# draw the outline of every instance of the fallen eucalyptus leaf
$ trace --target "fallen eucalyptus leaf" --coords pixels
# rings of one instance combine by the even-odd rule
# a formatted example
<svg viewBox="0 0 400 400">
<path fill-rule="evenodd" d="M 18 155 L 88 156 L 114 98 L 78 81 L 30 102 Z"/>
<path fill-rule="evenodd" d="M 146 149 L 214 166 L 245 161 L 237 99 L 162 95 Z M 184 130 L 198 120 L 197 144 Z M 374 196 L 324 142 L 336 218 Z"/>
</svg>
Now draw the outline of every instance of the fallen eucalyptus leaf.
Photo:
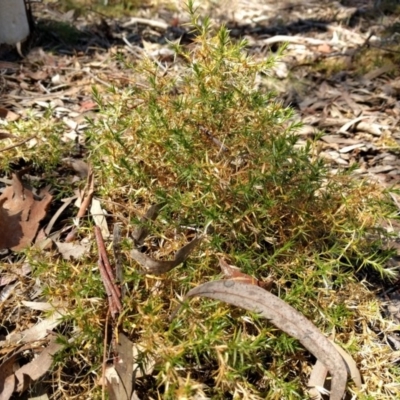
<svg viewBox="0 0 400 400">
<path fill-rule="evenodd" d="M 154 260 L 148 256 L 135 249 L 132 250 L 131 253 L 132 258 L 142 265 L 146 270 L 148 272 L 154 274 L 160 274 L 165 273 L 171 270 L 180 264 L 184 262 L 197 245 L 201 242 L 204 237 L 204 234 L 194 239 L 189 243 L 180 249 L 176 254 L 174 260 L 168 261 L 162 261 Z"/>
<path fill-rule="evenodd" d="M 322 400 L 322 395 L 326 394 L 326 389 L 324 388 L 324 384 L 328 373 L 328 369 L 325 366 L 321 361 L 317 360 L 312 369 L 307 386 L 309 386 L 308 392 L 312 400 Z"/>
<path fill-rule="evenodd" d="M 189 291 L 185 297 L 201 296 L 223 301 L 228 303 L 262 315 L 283 331 L 300 341 L 300 343 L 328 368 L 332 378 L 330 400 L 341 400 L 345 392 L 348 374 L 347 375 L 346 364 L 332 343 L 319 331 L 317 327 L 296 310 L 279 298 L 258 286 L 231 280 L 221 280 L 219 281 L 207 282 Z M 173 313 L 173 317 L 179 309 Z"/>
<path fill-rule="evenodd" d="M 308 392 L 312 400 L 322 400 L 322 396 L 326 391 L 324 385 L 328 371 L 321 361 L 317 360 L 313 368 L 312 369 L 308 383 L 309 388 Z M 331 342 L 342 357 L 346 364 L 347 370 L 358 389 L 361 389 L 362 382 L 360 373 L 353 358 L 342 348 L 337 344 L 332 341 Z"/>
<path fill-rule="evenodd" d="M 133 383 L 133 350 L 132 352 L 133 344 L 121 331 L 118 335 L 118 342 L 116 348 L 117 356 L 114 363 L 114 371 L 108 370 L 106 374 L 106 382 L 110 398 L 117 400 L 130 400 L 132 395 Z"/>
<path fill-rule="evenodd" d="M 0 346 L 7 345 L 9 346 L 19 344 L 29 343 L 40 340 L 48 336 L 49 332 L 52 330 L 62 322 L 62 317 L 63 315 L 61 310 L 56 310 L 52 315 L 33 326 L 21 332 L 13 332 L 6 336 L 6 340 L 0 342 Z"/>
<path fill-rule="evenodd" d="M 159 212 L 164 205 L 164 203 L 159 203 L 161 204 L 156 204 L 151 206 L 146 213 L 141 219 L 141 221 L 140 221 L 142 225 L 136 228 L 133 233 L 132 236 L 136 245 L 138 246 L 142 245 L 144 240 L 148 234 L 148 227 L 144 224 L 149 221 L 154 221 L 157 217 Z"/>
<path fill-rule="evenodd" d="M 26 390 L 29 384 L 36 381 L 45 374 L 49 370 L 52 365 L 53 361 L 53 355 L 59 351 L 64 346 L 56 342 L 57 338 L 56 336 L 52 336 L 47 347 L 43 349 L 41 353 L 35 358 L 30 362 L 24 365 L 19 369 L 15 372 L 15 376 L 18 382 L 16 386 L 16 391 L 20 393 Z"/>
<path fill-rule="evenodd" d="M 351 356 L 351 355 L 344 350 L 344 349 L 334 342 L 332 340 L 332 343 L 343 359 L 346 364 L 348 372 L 349 373 L 351 378 L 359 390 L 360 389 L 361 389 L 362 382 L 360 373 L 355 361 Z"/>
</svg>

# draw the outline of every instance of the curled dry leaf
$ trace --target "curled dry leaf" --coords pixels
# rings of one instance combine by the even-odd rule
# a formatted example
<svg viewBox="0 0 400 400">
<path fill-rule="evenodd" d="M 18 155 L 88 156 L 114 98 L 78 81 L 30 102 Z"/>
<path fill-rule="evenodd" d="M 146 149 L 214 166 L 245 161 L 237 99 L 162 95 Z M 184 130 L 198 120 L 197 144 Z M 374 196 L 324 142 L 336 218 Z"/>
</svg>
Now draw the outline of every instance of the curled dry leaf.
<svg viewBox="0 0 400 400">
<path fill-rule="evenodd" d="M 311 372 L 308 384 L 310 388 L 308 392 L 313 400 L 320 400 L 324 397 L 321 396 L 326 392 L 324 385 L 328 371 L 325 365 L 321 361 L 317 360 Z M 342 357 L 346 365 L 347 371 L 357 388 L 361 389 L 362 382 L 360 373 L 354 360 L 344 349 L 334 342 L 332 340 L 331 342 L 338 352 Z"/>
<path fill-rule="evenodd" d="M 190 254 L 201 241 L 204 237 L 202 234 L 180 249 L 176 254 L 174 260 L 168 261 L 163 261 L 153 260 L 153 259 L 134 248 L 131 252 L 131 257 L 145 268 L 148 273 L 159 274 L 166 273 L 185 261 Z M 145 223 L 156 219 L 160 210 L 164 206 L 164 202 L 159 204 L 156 204 L 150 207 L 146 213 L 141 219 L 142 226 L 136 228 L 132 235 L 136 246 L 142 245 L 144 240 L 148 234 L 148 227 Z"/>
<path fill-rule="evenodd" d="M 224 259 L 220 258 L 219 260 L 219 264 L 223 273 L 227 279 L 229 279 L 259 286 L 267 290 L 270 290 L 273 282 L 272 278 L 268 278 L 267 281 L 260 281 L 255 278 L 248 275 L 240 271 L 240 269 L 235 266 L 228 264 Z"/>
<path fill-rule="evenodd" d="M 166 273 L 185 261 L 194 249 L 203 239 L 205 235 L 202 235 L 194 239 L 186 245 L 179 250 L 176 254 L 174 260 L 168 261 L 163 261 L 155 260 L 135 249 L 131 250 L 131 257 L 144 267 L 147 272 L 154 274 L 159 274 Z"/>
<path fill-rule="evenodd" d="M 320 330 L 301 314 L 282 300 L 265 290 L 255 285 L 231 280 L 209 282 L 201 285 L 189 291 L 185 298 L 196 296 L 202 296 L 223 301 L 228 303 L 262 315 L 283 331 L 295 338 L 320 361 L 326 366 L 332 377 L 330 400 L 341 400 L 345 392 L 348 374 L 347 375 L 346 365 L 341 356 L 330 341 L 319 331 Z M 172 317 L 177 313 L 175 312 Z"/>
<path fill-rule="evenodd" d="M 39 226 L 39 222 L 45 217 L 47 209 L 51 201 L 52 197 L 47 188 L 43 189 L 36 196 L 29 187 L 25 187 L 18 175 L 14 174 L 12 178 L 12 185 L 6 188 L 0 197 L 0 249 L 7 248 L 18 251 L 30 245 L 36 234 Z"/>
<path fill-rule="evenodd" d="M 360 373 L 359 369 L 358 369 L 355 361 L 344 349 L 334 342 L 332 340 L 332 343 L 336 349 L 342 357 L 346 365 L 349 374 L 351 378 L 355 384 L 358 389 L 361 389 L 362 382 Z"/>
<path fill-rule="evenodd" d="M 141 221 L 140 221 L 142 225 L 136 228 L 133 233 L 132 236 L 136 245 L 138 246 L 142 245 L 144 240 L 148 234 L 148 229 L 145 225 L 146 222 L 153 221 L 157 218 L 159 212 L 164 205 L 164 203 L 159 203 L 161 204 L 156 204 L 151 206 L 146 213 L 141 219 Z"/>
</svg>

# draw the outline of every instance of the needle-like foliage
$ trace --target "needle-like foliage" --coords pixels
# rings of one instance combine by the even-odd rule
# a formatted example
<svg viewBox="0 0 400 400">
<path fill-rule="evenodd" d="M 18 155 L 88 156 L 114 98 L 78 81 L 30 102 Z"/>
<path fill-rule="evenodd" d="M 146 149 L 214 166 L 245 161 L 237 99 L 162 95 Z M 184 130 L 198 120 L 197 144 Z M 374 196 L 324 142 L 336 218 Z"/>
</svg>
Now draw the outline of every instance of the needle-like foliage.
<svg viewBox="0 0 400 400">
<path fill-rule="evenodd" d="M 347 174 L 332 175 L 317 155 L 314 141 L 299 147 L 292 110 L 279 103 L 271 92 L 264 91 L 262 86 L 275 57 L 260 61 L 246 55 L 246 41 L 233 42 L 224 26 L 215 32 L 208 19 L 199 19 L 190 0 L 188 6 L 195 38 L 189 46 L 172 43 L 176 59 L 170 66 L 150 57 L 140 61 L 120 60 L 132 66 L 132 84 L 111 88 L 108 98 L 93 90 L 103 118 L 92 124 L 88 138 L 91 162 L 95 171 L 98 193 L 115 222 L 123 222 L 127 240 L 121 244 L 126 255 L 125 280 L 129 293 L 123 300 L 124 309 L 119 325 L 135 344 L 137 369 L 136 389 L 143 398 L 182 399 L 195 398 L 305 399 L 306 381 L 310 366 L 310 356 L 299 343 L 260 318 L 211 300 L 192 301 L 172 323 L 168 317 L 184 293 L 197 285 L 219 277 L 217 256 L 223 255 L 245 272 L 263 281 L 268 275 L 274 278 L 273 292 L 307 317 L 325 333 L 334 333 L 362 365 L 369 363 L 361 372 L 368 383 L 359 397 L 383 399 L 380 382 L 392 383 L 388 365 L 382 370 L 383 362 L 373 363 L 374 357 L 384 358 L 378 339 L 366 339 L 367 323 L 382 324 L 374 295 L 358 281 L 359 277 L 392 278 L 396 272 L 385 265 L 390 253 L 382 249 L 382 238 L 388 236 L 379 223 L 394 213 L 387 196 L 378 186 L 354 180 Z M 139 274 L 140 266 L 128 256 L 134 243 L 129 238 L 142 215 L 154 204 L 163 204 L 158 218 L 147 225 L 150 233 L 141 250 L 155 258 L 172 260 L 177 250 L 201 233 L 206 232 L 206 238 L 184 264 L 160 277 Z M 101 343 L 100 321 L 105 318 L 104 308 L 91 301 L 91 309 L 84 305 L 102 290 L 92 267 L 79 266 L 79 276 L 68 270 L 80 316 L 76 321 L 85 337 L 84 343 Z M 94 286 L 88 285 L 82 274 L 87 274 Z M 396 395 L 396 387 L 388 385 L 387 390 Z M 368 347 L 368 362 L 362 357 Z M 59 266 L 58 273 L 66 270 Z"/>
</svg>

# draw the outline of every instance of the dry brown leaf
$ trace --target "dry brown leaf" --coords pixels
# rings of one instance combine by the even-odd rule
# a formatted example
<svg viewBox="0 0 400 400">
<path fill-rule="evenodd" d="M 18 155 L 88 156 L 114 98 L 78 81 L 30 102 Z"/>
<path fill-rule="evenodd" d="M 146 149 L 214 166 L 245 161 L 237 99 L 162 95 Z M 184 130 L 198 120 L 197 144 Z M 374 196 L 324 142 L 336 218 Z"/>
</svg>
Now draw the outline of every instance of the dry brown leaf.
<svg viewBox="0 0 400 400">
<path fill-rule="evenodd" d="M 65 242 L 55 241 L 58 250 L 61 254 L 64 260 L 70 260 L 71 258 L 76 260 L 79 259 L 88 252 L 90 248 L 90 244 L 89 242 L 85 243 L 81 242 L 82 243 L 70 242 Z"/>
<path fill-rule="evenodd" d="M 18 351 L 16 351 L 10 356 L 5 359 L 0 366 L 0 400 L 9 400 L 13 393 L 15 388 L 15 384 L 14 365 L 17 359 Z"/>
<path fill-rule="evenodd" d="M 20 393 L 26 390 L 31 381 L 36 381 L 46 373 L 50 368 L 52 364 L 53 360 L 53 355 L 59 351 L 64 346 L 56 342 L 56 336 L 52 336 L 48 345 L 40 354 L 29 363 L 24 365 L 19 369 L 15 372 L 15 376 L 18 382 L 16 386 L 16 391 Z"/>
<path fill-rule="evenodd" d="M 361 389 L 362 382 L 360 373 L 355 361 L 344 349 L 334 342 L 332 340 L 332 343 L 336 349 L 342 357 L 346 364 L 348 372 L 351 378 L 359 390 L 360 389 Z"/>
<path fill-rule="evenodd" d="M 22 117 L 18 114 L 10 110 L 8 110 L 7 115 L 5 119 L 10 122 L 12 122 L 16 121 Z"/>
<path fill-rule="evenodd" d="M 24 186 L 18 175 L 14 174 L 12 178 L 12 185 L 6 188 L 0 197 L 0 249 L 7 248 L 18 251 L 30 245 L 36 234 L 39 226 L 39 222 L 45 217 L 47 208 L 51 201 L 52 197 L 46 188 L 41 190 L 38 196 L 34 195 L 30 189 Z"/>
<path fill-rule="evenodd" d="M 341 133 L 347 133 L 348 130 L 353 127 L 353 125 L 357 124 L 358 123 L 364 119 L 369 118 L 368 116 L 362 116 L 358 117 L 346 122 L 346 123 L 342 125 L 338 132 Z"/>
<path fill-rule="evenodd" d="M 168 261 L 163 261 L 155 260 L 135 249 L 131 250 L 131 257 L 135 260 L 145 268 L 146 272 L 154 274 L 160 274 L 165 273 L 171 270 L 180 264 L 184 262 L 197 245 L 201 242 L 204 236 L 199 236 L 180 249 L 176 254 L 174 260 Z"/>
<path fill-rule="evenodd" d="M 318 46 L 317 47 L 316 51 L 324 54 L 328 54 L 332 52 L 332 47 L 326 43 L 325 43 Z"/>
<path fill-rule="evenodd" d="M 55 311 L 52 316 L 42 321 L 28 329 L 21 332 L 13 332 L 6 336 L 6 341 L 0 341 L 0 346 L 5 345 L 12 345 L 29 343 L 40 340 L 46 337 L 50 331 L 62 322 L 62 315 L 59 311 Z"/>
<path fill-rule="evenodd" d="M 6 108 L 0 107 L 0 119 L 6 119 L 8 112 L 8 110 Z"/>
<path fill-rule="evenodd" d="M 93 198 L 91 203 L 90 212 L 92 216 L 96 226 L 100 228 L 102 235 L 104 239 L 108 239 L 110 237 L 110 233 L 108 227 L 107 221 L 105 216 L 106 214 L 101 205 L 101 203 L 98 199 L 94 198 Z"/>
<path fill-rule="evenodd" d="M 6 400 L 10 399 L 13 393 L 15 388 L 16 380 L 15 376 L 12 372 L 12 374 L 5 377 L 4 376 L 4 380 L 0 378 L 0 400 Z"/>
<path fill-rule="evenodd" d="M 5 131 L 0 131 L 0 140 L 8 138 L 16 138 L 16 136 L 9 133 Z M 0 106 L 0 119 L 1 117 L 2 109 Z"/>
<path fill-rule="evenodd" d="M 157 218 L 158 214 L 162 207 L 163 207 L 164 203 L 162 203 L 158 204 L 152 205 L 141 219 L 141 221 L 142 225 L 136 228 L 133 233 L 132 236 L 136 245 L 139 246 L 143 244 L 143 242 L 148 234 L 148 227 L 144 225 L 145 223 L 149 221 L 153 221 Z"/>
<path fill-rule="evenodd" d="M 12 266 L 14 267 L 10 270 L 12 271 L 7 271 L 3 270 L 2 274 L 0 277 L 0 287 L 6 285 L 7 285 L 22 277 L 24 277 L 28 275 L 32 272 L 32 270 L 29 263 L 25 263 L 21 265 L 23 266 L 18 265 Z"/>
<path fill-rule="evenodd" d="M 122 332 L 118 334 L 118 341 L 116 349 L 117 355 L 114 362 L 115 373 L 110 374 L 110 369 L 106 375 L 107 388 L 111 400 L 130 400 L 132 395 L 133 385 L 133 344 Z"/>
<path fill-rule="evenodd" d="M 67 166 L 71 167 L 74 171 L 78 173 L 78 174 L 82 179 L 87 177 L 89 173 L 89 166 L 85 161 L 81 159 L 77 159 L 69 157 L 63 159 L 63 162 L 65 162 Z"/>
<path fill-rule="evenodd" d="M 26 75 L 32 79 L 33 80 L 37 81 L 44 80 L 48 78 L 48 74 L 46 71 L 42 70 L 38 70 L 36 71 L 26 71 Z"/>
<path fill-rule="evenodd" d="M 326 390 L 324 387 L 325 381 L 328 373 L 328 369 L 325 366 L 321 361 L 317 360 L 313 367 L 309 378 L 308 385 L 310 388 L 308 392 L 312 400 L 322 400 L 322 394 L 326 394 Z"/>
<path fill-rule="evenodd" d="M 220 258 L 219 260 L 219 264 L 223 273 L 227 279 L 231 279 L 237 281 L 250 284 L 259 286 L 267 290 L 270 290 L 272 285 L 272 279 L 269 279 L 265 282 L 257 280 L 257 279 L 246 274 L 240 271 L 240 269 L 235 266 L 228 264 L 224 259 Z"/>
<path fill-rule="evenodd" d="M 227 280 L 223 281 L 214 281 L 203 284 L 189 291 L 185 297 L 202 296 L 223 301 L 228 303 L 262 315 L 283 331 L 297 339 L 308 350 L 327 367 L 332 377 L 330 400 L 341 400 L 345 392 L 348 374 L 347 375 L 346 365 L 341 356 L 329 340 L 312 323 L 296 310 L 282 300 L 265 290 L 257 286 L 232 280 Z"/>
</svg>

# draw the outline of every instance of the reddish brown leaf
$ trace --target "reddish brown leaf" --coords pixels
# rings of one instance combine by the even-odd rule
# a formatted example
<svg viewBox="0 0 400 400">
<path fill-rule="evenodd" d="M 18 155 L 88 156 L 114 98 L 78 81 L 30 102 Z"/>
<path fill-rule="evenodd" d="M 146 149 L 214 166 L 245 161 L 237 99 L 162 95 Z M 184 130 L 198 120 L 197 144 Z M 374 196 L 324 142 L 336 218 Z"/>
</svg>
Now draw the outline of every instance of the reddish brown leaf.
<svg viewBox="0 0 400 400">
<path fill-rule="evenodd" d="M 255 278 L 248 275 L 240 271 L 240 269 L 234 266 L 228 264 L 224 259 L 220 258 L 219 263 L 222 271 L 227 279 L 231 279 L 237 281 L 250 284 L 259 286 L 267 290 L 270 290 L 272 283 L 272 278 L 264 282 L 260 281 Z"/>
<path fill-rule="evenodd" d="M 14 364 L 15 364 L 17 358 L 18 352 L 15 353 L 8 357 L 1 363 L 0 368 L 0 400 L 9 400 L 14 392 L 15 386 Z"/>
<path fill-rule="evenodd" d="M 30 188 L 24 186 L 17 174 L 14 174 L 12 179 L 13 183 L 5 189 L 0 198 L 0 249 L 9 248 L 17 252 L 30 245 L 36 234 L 39 226 L 39 222 L 45 217 L 47 208 L 51 201 L 52 197 L 47 189 L 42 189 L 38 195 L 34 195 Z"/>
<path fill-rule="evenodd" d="M 6 119 L 8 112 L 8 110 L 2 107 L 0 107 L 0 118 L 2 119 Z"/>
<path fill-rule="evenodd" d="M 97 103 L 90 100 L 88 100 L 80 103 L 80 111 L 82 112 L 91 110 L 99 108 L 98 107 Z"/>
</svg>

